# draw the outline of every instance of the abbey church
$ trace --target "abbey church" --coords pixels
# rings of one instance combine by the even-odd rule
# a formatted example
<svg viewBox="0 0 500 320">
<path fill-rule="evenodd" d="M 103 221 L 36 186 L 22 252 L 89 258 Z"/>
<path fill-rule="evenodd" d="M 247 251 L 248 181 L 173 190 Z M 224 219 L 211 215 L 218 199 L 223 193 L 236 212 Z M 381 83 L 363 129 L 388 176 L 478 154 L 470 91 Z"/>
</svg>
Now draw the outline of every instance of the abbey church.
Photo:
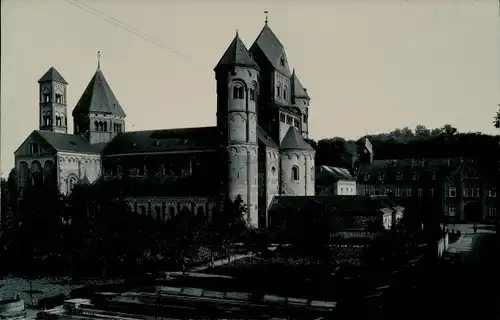
<svg viewBox="0 0 500 320">
<path fill-rule="evenodd" d="M 247 206 L 247 223 L 254 226 L 267 225 L 267 211 L 276 196 L 313 196 L 315 189 L 314 149 L 303 139 L 308 137 L 308 113 L 310 98 L 294 70 L 290 68 L 284 47 L 267 23 L 248 50 L 237 34 L 214 69 L 217 86 L 216 126 L 206 127 L 137 131 L 126 131 L 125 109 L 114 95 L 99 66 L 72 112 L 74 134 L 68 133 L 67 82 L 55 68 L 51 68 L 39 79 L 39 129 L 32 132 L 15 152 L 15 165 L 19 175 L 20 189 L 52 181 L 58 184 L 62 193 L 68 194 L 77 183 L 89 183 L 122 190 L 132 211 L 159 219 L 168 219 L 182 210 L 189 210 L 199 215 L 210 216 L 222 198 L 241 196 Z"/>
</svg>

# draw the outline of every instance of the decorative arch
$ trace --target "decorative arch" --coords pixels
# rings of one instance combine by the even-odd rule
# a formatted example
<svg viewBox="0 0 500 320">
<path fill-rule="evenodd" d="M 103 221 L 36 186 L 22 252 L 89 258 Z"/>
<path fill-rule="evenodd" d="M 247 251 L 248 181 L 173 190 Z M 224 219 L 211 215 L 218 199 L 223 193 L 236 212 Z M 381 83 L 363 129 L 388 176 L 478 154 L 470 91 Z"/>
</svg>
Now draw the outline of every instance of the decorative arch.
<svg viewBox="0 0 500 320">
<path fill-rule="evenodd" d="M 162 218 L 162 211 L 160 206 L 155 206 L 154 210 L 155 212 L 155 217 L 157 220 L 161 220 Z"/>
<path fill-rule="evenodd" d="M 169 206 L 168 211 L 168 215 L 170 219 L 174 217 L 175 215 L 175 207 L 173 206 Z"/>
<path fill-rule="evenodd" d="M 76 185 L 78 182 L 78 177 L 74 174 L 70 174 L 67 179 L 67 183 L 68 193 L 70 193 Z"/>
<path fill-rule="evenodd" d="M 203 207 L 202 206 L 198 206 L 197 210 L 196 215 L 200 217 L 205 217 L 205 211 Z"/>
<path fill-rule="evenodd" d="M 19 184 L 22 186 L 24 186 L 26 182 L 29 177 L 29 166 L 27 162 L 23 161 L 22 160 L 19 164 L 18 176 L 19 180 Z"/>
<path fill-rule="evenodd" d="M 48 178 L 52 177 L 52 176 L 54 173 L 54 162 L 51 160 L 45 160 L 43 168 L 45 169 L 43 170 L 44 180 L 45 180 Z"/>
<path fill-rule="evenodd" d="M 296 166 L 292 166 L 292 170 L 291 168 L 292 174 L 292 180 L 297 181 L 299 180 L 299 168 Z"/>
<path fill-rule="evenodd" d="M 99 131 L 99 122 L 97 121 L 94 122 L 95 131 Z"/>
<path fill-rule="evenodd" d="M 245 97 L 245 92 L 247 91 L 247 87 L 245 82 L 241 79 L 233 79 L 229 87 L 229 92 L 233 100 L 234 99 L 244 99 Z"/>
</svg>

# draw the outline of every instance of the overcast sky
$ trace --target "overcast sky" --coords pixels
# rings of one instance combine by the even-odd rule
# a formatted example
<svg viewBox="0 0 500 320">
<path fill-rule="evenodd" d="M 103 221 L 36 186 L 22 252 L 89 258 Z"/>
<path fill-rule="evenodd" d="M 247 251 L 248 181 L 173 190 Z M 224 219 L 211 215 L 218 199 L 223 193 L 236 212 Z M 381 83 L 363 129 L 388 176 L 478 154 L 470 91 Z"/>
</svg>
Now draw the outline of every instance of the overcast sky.
<svg viewBox="0 0 500 320">
<path fill-rule="evenodd" d="M 491 123 L 500 97 L 500 30 L 498 0 L 338 0 L 240 1 L 220 0 L 109 0 L 79 1 L 98 10 L 94 15 L 71 4 L 69 0 L 1 0 L 1 41 L 1 171 L 6 175 L 13 166 L 13 153 L 31 131 L 38 128 L 38 80 L 50 66 L 54 65 L 68 82 L 68 115 L 72 110 L 95 71 L 97 64 L 96 51 L 102 51 L 101 67 L 110 85 L 127 114 L 127 130 L 134 130 L 215 125 L 216 97 L 213 68 L 233 38 L 237 28 L 242 39 L 249 48 L 264 25 L 264 10 L 269 10 L 269 25 L 285 46 L 288 58 L 312 98 L 310 109 L 310 132 L 313 139 L 337 136 L 354 139 L 367 133 L 385 132 L 397 127 L 414 127 L 419 124 L 435 127 L 450 123 L 462 131 L 476 131 L 496 133 Z M 96 16 L 103 13 L 165 44 L 156 45 Z M 68 121 L 69 131 L 73 132 L 72 121 Z"/>
</svg>

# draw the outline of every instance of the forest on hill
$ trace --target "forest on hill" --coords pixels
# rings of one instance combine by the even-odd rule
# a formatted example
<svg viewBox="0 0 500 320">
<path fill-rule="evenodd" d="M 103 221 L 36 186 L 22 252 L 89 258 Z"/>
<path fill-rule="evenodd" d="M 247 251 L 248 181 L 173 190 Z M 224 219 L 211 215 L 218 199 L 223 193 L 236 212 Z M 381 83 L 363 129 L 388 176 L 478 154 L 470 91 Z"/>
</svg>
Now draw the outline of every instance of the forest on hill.
<svg viewBox="0 0 500 320">
<path fill-rule="evenodd" d="M 499 136 L 488 135 L 477 132 L 462 133 L 452 126 L 448 124 L 440 128 L 431 129 L 419 124 L 414 130 L 408 127 L 399 128 L 387 133 L 382 133 L 363 136 L 355 141 L 337 137 L 318 140 L 320 141 L 307 140 L 316 150 L 316 165 L 327 165 L 351 168 L 355 157 L 362 152 L 365 142 L 365 137 L 369 139 L 373 147 L 374 159 L 400 159 L 423 158 L 490 158 L 495 159 L 499 158 Z"/>
</svg>

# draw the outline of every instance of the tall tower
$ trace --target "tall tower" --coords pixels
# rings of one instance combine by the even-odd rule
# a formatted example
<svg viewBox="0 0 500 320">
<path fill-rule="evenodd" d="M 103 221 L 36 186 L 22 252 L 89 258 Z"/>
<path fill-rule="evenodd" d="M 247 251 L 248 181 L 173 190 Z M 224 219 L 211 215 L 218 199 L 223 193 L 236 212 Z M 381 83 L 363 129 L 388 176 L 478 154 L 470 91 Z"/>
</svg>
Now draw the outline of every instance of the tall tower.
<svg viewBox="0 0 500 320">
<path fill-rule="evenodd" d="M 226 196 L 232 201 L 240 194 L 247 207 L 247 213 L 246 220 L 248 225 L 258 227 L 258 166 L 257 119 L 256 104 L 258 93 L 259 67 L 252 58 L 247 49 L 237 34 L 214 69 L 217 83 L 217 125 L 221 132 L 222 144 L 227 153 L 228 167 L 226 181 Z"/>
<path fill-rule="evenodd" d="M 53 66 L 38 80 L 39 86 L 39 129 L 42 130 L 57 132 L 62 133 L 67 133 L 67 92 L 66 88 L 68 84 L 57 70 Z"/>
<path fill-rule="evenodd" d="M 125 119 L 126 115 L 110 87 L 103 74 L 100 67 L 100 53 L 98 53 L 98 67 L 72 113 L 74 121 L 74 134 L 79 134 L 85 136 L 91 144 L 106 143 L 110 141 L 118 134 L 125 131 Z"/>
</svg>

